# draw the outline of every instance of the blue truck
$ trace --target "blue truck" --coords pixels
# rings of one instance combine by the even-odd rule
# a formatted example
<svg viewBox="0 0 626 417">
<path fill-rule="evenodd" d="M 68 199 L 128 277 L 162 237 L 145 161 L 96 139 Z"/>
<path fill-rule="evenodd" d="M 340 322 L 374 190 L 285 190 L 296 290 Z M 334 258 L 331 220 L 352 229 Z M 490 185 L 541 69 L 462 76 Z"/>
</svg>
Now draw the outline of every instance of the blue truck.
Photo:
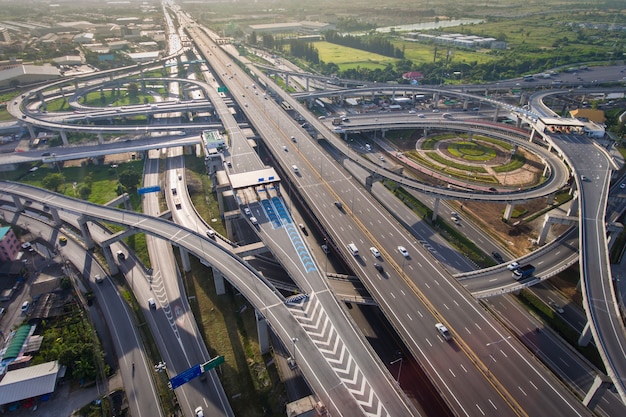
<svg viewBox="0 0 626 417">
<path fill-rule="evenodd" d="M 514 270 L 513 273 L 513 279 L 518 280 L 532 276 L 535 270 L 535 266 L 529 264 L 527 265 L 521 266 Z"/>
</svg>

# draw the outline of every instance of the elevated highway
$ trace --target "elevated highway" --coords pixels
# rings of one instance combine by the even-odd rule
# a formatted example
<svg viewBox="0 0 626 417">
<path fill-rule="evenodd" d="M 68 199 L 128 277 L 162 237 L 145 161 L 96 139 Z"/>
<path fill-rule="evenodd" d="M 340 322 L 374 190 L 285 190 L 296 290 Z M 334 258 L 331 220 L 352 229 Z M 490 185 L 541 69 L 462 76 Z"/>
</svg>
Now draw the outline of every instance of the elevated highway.
<svg viewBox="0 0 626 417">
<path fill-rule="evenodd" d="M 609 376 L 613 382 L 623 402 L 626 403 L 626 339 L 626 331 L 622 321 L 610 268 L 605 217 L 612 170 L 616 168 L 614 163 L 607 151 L 591 139 L 581 135 L 565 134 L 551 134 L 538 130 L 543 139 L 552 143 L 561 151 L 576 174 L 580 215 L 579 238 L 580 242 L 580 269 L 584 308 L 589 320 L 578 343 L 586 345 L 593 336 Z M 538 94 L 531 99 L 532 108 L 543 117 L 556 117 L 555 113 L 543 105 L 542 98 L 545 94 Z"/>
<path fill-rule="evenodd" d="M 337 359 L 328 358 L 328 351 L 334 351 L 334 347 L 310 333 L 308 320 L 304 319 L 309 305 L 303 302 L 295 309 L 304 310 L 299 314 L 287 304 L 285 298 L 248 264 L 207 237 L 163 219 L 77 200 L 30 186 L 7 182 L 0 182 L 0 189 L 5 195 L 12 196 L 20 207 L 26 200 L 41 202 L 49 207 L 53 216 L 58 217 L 59 212 L 68 212 L 89 219 L 106 221 L 164 239 L 173 245 L 183 249 L 183 257 L 192 254 L 220 271 L 255 307 L 286 346 L 292 346 L 294 337 L 298 338 L 297 347 L 298 365 L 312 388 L 329 408 L 332 415 L 352 416 L 357 409 L 366 415 L 387 416 L 408 416 L 417 415 L 398 390 L 394 380 L 378 361 L 360 362 L 361 357 L 369 358 L 371 354 L 355 355 L 359 343 L 366 352 L 365 341 L 354 335 L 356 331 L 345 317 L 338 321 L 341 327 L 335 327 L 337 340 L 349 343 L 352 356 L 345 357 L 345 351 L 336 352 Z M 355 381 L 347 380 L 343 373 L 338 372 L 337 364 L 349 361 L 344 366 L 358 370 Z M 327 292 L 322 292 L 311 297 L 333 297 Z M 334 313 L 344 316 L 343 310 L 339 309 Z M 323 350 L 319 344 L 327 345 Z M 353 384 L 361 388 L 356 389 Z"/>
</svg>

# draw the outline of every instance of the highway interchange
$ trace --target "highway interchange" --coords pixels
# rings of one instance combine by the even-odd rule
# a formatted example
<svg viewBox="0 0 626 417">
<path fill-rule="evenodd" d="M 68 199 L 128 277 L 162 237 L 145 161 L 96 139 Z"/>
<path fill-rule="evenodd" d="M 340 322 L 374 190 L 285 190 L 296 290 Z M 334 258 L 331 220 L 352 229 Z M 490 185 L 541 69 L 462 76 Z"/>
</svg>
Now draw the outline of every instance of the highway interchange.
<svg viewBox="0 0 626 417">
<path fill-rule="evenodd" d="M 298 188 L 299 193 L 333 242 L 342 250 L 349 242 L 356 242 L 362 252 L 361 257 L 344 256 L 365 284 L 414 355 L 427 371 L 454 412 L 459 415 L 477 415 L 477 410 L 486 415 L 589 415 L 588 411 L 551 374 L 547 373 L 522 344 L 508 337 L 508 331 L 488 316 L 462 286 L 457 283 L 411 236 L 356 184 L 355 178 L 363 167 L 375 172 L 374 167 L 350 149 L 341 149 L 340 141 L 334 140 L 333 145 L 340 151 L 329 155 L 305 134 L 292 119 L 275 110 L 276 105 L 267 99 L 249 97 L 241 108 L 284 168 L 283 173 Z M 50 198 L 42 191 L 28 190 L 12 185 L 3 184 L 3 190 L 40 201 L 46 201 L 52 206 L 119 222 L 119 216 L 97 211 L 77 210 L 75 202 L 68 202 L 57 196 Z M 287 267 L 301 288 L 309 294 L 311 302 L 325 290 L 319 286 L 319 272 L 309 280 L 298 281 L 310 274 L 291 261 L 293 268 Z M 189 242 L 179 240 L 175 241 L 214 265 L 217 263 L 210 250 L 215 245 L 204 237 L 187 230 L 194 238 Z M 315 346 L 304 343 L 307 334 L 299 333 L 299 355 L 307 358 L 303 372 L 308 375 L 321 375 L 328 370 L 314 370 L 309 362 L 316 358 L 321 362 L 329 361 L 315 352 Z M 260 233 L 268 245 L 284 236 L 272 229 L 261 205 L 251 204 L 250 208 L 261 223 Z M 299 326 L 286 316 L 293 313 L 285 312 L 271 327 L 287 345 Z M 266 307 L 281 303 L 273 292 L 258 299 L 251 290 L 245 295 L 271 321 Z M 173 241 L 178 232 L 172 228 L 171 236 L 144 225 L 149 220 L 134 218 L 129 222 L 127 212 L 120 223 L 153 233 Z M 382 278 L 366 253 L 369 246 L 375 246 L 382 250 L 387 277 Z M 351 403 L 350 394 L 335 391 L 324 398 L 332 409 L 342 415 L 340 402 Z M 435 321 L 446 322 L 456 338 L 452 345 L 436 337 L 433 325 Z M 227 85 L 234 96 L 245 94 L 245 86 L 253 83 L 239 74 L 237 82 Z M 242 169 L 251 163 L 233 149 L 231 159 L 234 169 Z M 477 194 L 479 198 L 509 201 L 532 196 Z M 238 270 L 250 282 L 234 284 L 241 290 L 259 277 Z M 318 394 L 325 392 L 326 382 L 310 382 Z M 377 396 L 386 400 L 397 395 L 392 391 L 385 393 L 380 385 Z M 395 249 L 400 244 L 409 249 L 410 257 L 405 259 Z M 391 411 L 388 405 L 381 409 L 392 415 L 404 415 L 409 409 Z M 227 65 L 215 62 L 215 72 L 229 71 Z M 234 271 L 234 266 L 218 265 L 219 271 Z M 440 194 L 442 190 L 420 187 L 430 194 Z M 343 200 L 344 211 L 338 210 L 333 202 Z M 281 331 L 276 328 L 290 322 L 292 327 Z M 299 167 L 299 175 L 288 169 L 295 164 Z M 284 264 L 290 264 L 291 254 L 285 253 Z M 295 100 L 292 105 L 304 114 L 304 110 Z M 469 198 L 465 193 L 448 197 Z M 346 315 L 338 310 L 331 317 Z M 411 184 L 407 179 L 398 178 L 405 185 Z M 382 122 L 373 121 L 374 128 L 381 126 Z M 328 299 L 325 306 L 334 306 L 334 302 Z M 277 242 L 277 248 L 284 247 L 284 242 Z M 549 194 L 542 190 L 534 196 Z M 195 34 L 194 40 L 202 39 L 200 34 Z M 217 62 L 218 51 L 212 47 Z M 382 366 L 379 362 L 371 372 Z M 319 131 L 324 132 L 325 128 L 318 125 Z M 202 40 L 197 48 L 202 51 Z M 236 278 L 226 274 L 230 281 Z M 469 387 L 466 380 L 474 381 Z M 289 139 L 296 136 L 296 143 Z"/>
</svg>

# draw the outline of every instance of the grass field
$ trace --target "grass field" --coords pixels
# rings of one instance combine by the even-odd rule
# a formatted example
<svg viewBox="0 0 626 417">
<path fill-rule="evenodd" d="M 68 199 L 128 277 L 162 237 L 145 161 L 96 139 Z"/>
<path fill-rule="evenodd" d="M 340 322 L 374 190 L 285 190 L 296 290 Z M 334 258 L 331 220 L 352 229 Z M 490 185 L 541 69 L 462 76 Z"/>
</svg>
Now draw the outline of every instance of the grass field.
<svg viewBox="0 0 626 417">
<path fill-rule="evenodd" d="M 333 62 L 338 65 L 341 70 L 358 67 L 374 69 L 377 68 L 384 68 L 387 64 L 394 63 L 397 59 L 352 48 L 342 46 L 323 41 L 314 42 L 314 47 L 318 49 L 320 59 L 327 63 Z"/>
</svg>

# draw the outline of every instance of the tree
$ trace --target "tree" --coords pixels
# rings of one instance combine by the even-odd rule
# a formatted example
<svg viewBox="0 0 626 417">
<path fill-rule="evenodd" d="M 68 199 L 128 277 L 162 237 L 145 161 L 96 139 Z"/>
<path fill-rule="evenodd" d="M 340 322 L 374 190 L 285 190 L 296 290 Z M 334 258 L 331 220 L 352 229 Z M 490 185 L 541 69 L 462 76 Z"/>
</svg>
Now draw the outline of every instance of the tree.
<svg viewBox="0 0 626 417">
<path fill-rule="evenodd" d="M 123 185 L 126 190 L 131 191 L 136 189 L 139 183 L 140 179 L 140 175 L 132 170 L 127 170 L 119 174 L 119 181 L 122 186 Z"/>
<path fill-rule="evenodd" d="M 60 186 L 65 182 L 65 178 L 62 174 L 58 173 L 51 173 L 46 176 L 42 181 L 42 185 L 46 188 L 52 191 L 57 192 Z"/>
<path fill-rule="evenodd" d="M 136 98 L 138 95 L 139 89 L 137 83 L 133 82 L 132 82 L 128 84 L 127 90 L 129 97 L 134 98 Z"/>
</svg>

